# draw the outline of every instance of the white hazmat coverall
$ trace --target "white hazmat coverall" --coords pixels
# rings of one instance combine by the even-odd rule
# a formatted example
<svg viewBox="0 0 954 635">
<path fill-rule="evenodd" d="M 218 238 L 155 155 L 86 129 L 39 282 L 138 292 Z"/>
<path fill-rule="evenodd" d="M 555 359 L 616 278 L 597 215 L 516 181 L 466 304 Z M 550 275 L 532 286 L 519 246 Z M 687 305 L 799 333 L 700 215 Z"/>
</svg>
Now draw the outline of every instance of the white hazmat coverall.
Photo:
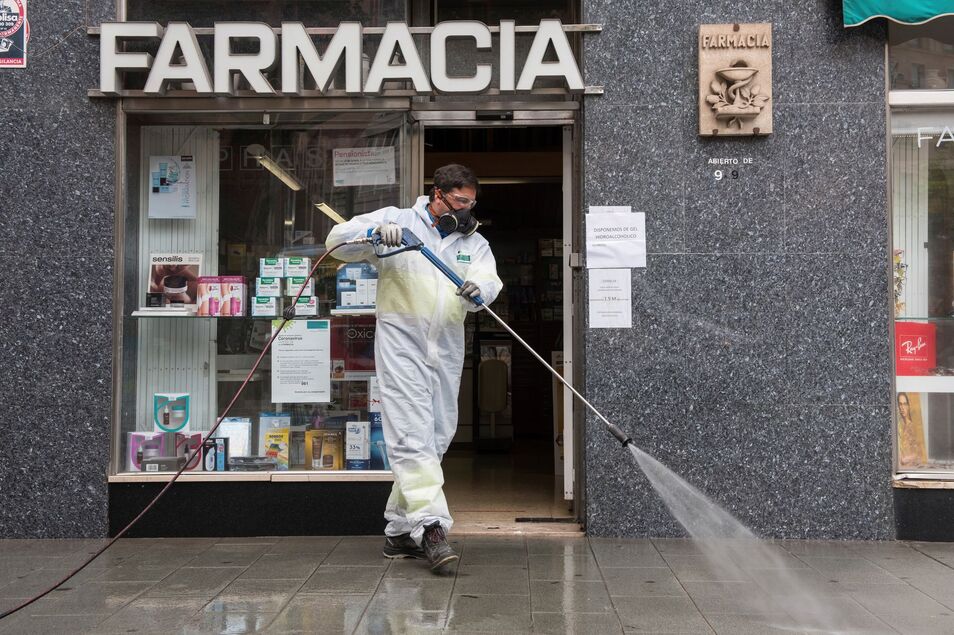
<svg viewBox="0 0 954 635">
<path fill-rule="evenodd" d="M 376 260 L 370 245 L 344 246 L 333 255 L 344 261 L 368 260 L 378 267 L 375 355 L 376 373 L 380 387 L 386 450 L 395 479 L 385 512 L 387 536 L 409 534 L 420 545 L 425 525 L 438 521 L 448 533 L 453 523 L 443 491 L 442 457 L 451 443 L 458 421 L 458 395 L 464 355 L 464 321 L 467 311 L 479 310 L 473 302 L 456 295 L 456 286 L 420 253 L 412 251 Z M 487 241 L 477 233 L 467 236 L 455 231 L 443 239 L 429 217 L 427 196 L 421 196 L 409 210 L 390 207 L 356 217 L 333 228 L 325 241 L 328 248 L 368 234 L 380 225 L 391 222 L 410 230 L 435 254 L 464 280 L 478 284 L 485 304 L 493 302 L 503 285 L 497 274 L 495 260 Z"/>
</svg>

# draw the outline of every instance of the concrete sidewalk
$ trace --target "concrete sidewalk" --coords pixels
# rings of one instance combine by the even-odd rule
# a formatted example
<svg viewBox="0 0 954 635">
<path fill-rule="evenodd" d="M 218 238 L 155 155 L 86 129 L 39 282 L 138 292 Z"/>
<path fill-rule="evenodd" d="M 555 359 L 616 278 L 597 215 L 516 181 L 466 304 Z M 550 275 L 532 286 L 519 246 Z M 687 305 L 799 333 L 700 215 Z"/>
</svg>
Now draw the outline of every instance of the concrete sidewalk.
<svg viewBox="0 0 954 635">
<path fill-rule="evenodd" d="M 791 621 L 778 614 L 763 614 L 752 600 L 767 591 L 764 586 L 713 570 L 692 540 L 625 540 L 570 537 L 466 536 L 453 540 L 462 557 L 459 567 L 444 577 L 435 577 L 419 561 L 387 561 L 380 556 L 381 538 L 125 539 L 62 589 L 0 623 L 0 633 L 417 633 L 421 632 L 668 633 L 763 633 L 790 628 Z M 833 604 L 851 633 L 954 633 L 954 544 L 784 541 L 775 543 L 789 570 Z M 9 607 L 54 582 L 101 543 L 97 541 L 0 540 L 0 607 Z"/>
</svg>

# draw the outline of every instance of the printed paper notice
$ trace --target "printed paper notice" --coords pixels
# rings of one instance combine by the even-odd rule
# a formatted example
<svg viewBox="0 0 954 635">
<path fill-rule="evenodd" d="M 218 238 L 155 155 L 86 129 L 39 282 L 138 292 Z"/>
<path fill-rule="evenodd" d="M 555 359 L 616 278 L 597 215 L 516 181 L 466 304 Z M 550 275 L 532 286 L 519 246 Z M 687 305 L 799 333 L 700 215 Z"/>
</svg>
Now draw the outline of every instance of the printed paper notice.
<svg viewBox="0 0 954 635">
<path fill-rule="evenodd" d="M 195 167 L 193 156 L 185 156 L 150 156 L 150 185 L 148 205 L 148 217 L 158 219 L 196 219 L 196 190 Z"/>
<path fill-rule="evenodd" d="M 328 403 L 331 397 L 330 374 L 331 365 L 330 324 L 329 320 L 293 320 L 288 323 L 272 345 L 271 400 L 275 403 Z M 281 325 L 281 320 L 273 320 L 272 325 L 273 331 Z"/>
<path fill-rule="evenodd" d="M 395 155 L 393 147 L 368 147 L 366 148 L 342 148 L 333 150 L 333 178 L 335 187 L 378 185 L 391 185 L 396 183 L 395 168 Z"/>
<path fill-rule="evenodd" d="M 586 242 L 587 246 L 586 265 L 588 269 L 630 267 L 646 267 L 646 246 L 645 213 L 632 213 L 628 207 L 620 207 L 606 208 L 592 207 L 586 217 Z M 614 211 L 602 211 L 610 208 Z"/>
<path fill-rule="evenodd" d="M 589 328 L 632 328 L 631 279 L 631 269 L 592 269 L 588 271 Z"/>
</svg>

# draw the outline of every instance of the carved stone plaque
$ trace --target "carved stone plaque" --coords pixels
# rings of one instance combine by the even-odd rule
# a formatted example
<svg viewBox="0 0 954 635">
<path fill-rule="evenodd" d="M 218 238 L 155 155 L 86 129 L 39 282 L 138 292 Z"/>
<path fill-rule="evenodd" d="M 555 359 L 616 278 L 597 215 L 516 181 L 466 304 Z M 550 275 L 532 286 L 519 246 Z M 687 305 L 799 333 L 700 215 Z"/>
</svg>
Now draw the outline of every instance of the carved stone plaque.
<svg viewBox="0 0 954 635">
<path fill-rule="evenodd" d="M 753 24 L 716 24 L 700 25 L 698 46 L 699 62 L 699 134 L 703 136 L 734 136 L 767 135 L 772 133 L 772 23 Z"/>
</svg>

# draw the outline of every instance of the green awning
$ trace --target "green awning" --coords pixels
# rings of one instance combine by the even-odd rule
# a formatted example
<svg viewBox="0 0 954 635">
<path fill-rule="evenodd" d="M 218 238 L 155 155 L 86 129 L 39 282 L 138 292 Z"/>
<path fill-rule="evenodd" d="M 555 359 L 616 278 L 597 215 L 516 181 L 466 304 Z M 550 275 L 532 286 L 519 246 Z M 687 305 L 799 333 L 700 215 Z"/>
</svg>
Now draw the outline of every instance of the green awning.
<svg viewBox="0 0 954 635">
<path fill-rule="evenodd" d="M 869 20 L 880 17 L 886 18 L 902 24 L 921 24 L 945 15 L 954 15 L 954 0 L 843 0 L 844 23 L 845 27 L 851 27 L 858 26 Z"/>
</svg>

